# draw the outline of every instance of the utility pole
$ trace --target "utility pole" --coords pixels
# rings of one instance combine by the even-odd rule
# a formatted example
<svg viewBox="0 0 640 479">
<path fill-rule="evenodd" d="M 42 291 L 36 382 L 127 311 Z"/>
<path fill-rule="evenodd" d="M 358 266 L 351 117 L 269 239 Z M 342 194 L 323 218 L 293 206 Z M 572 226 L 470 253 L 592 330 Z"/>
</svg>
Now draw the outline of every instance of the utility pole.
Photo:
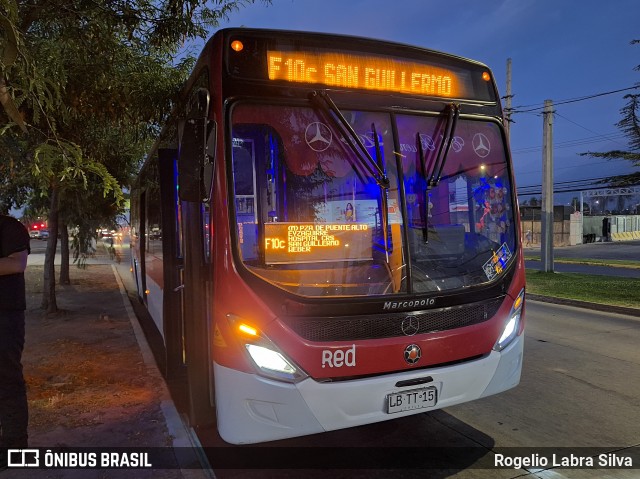
<svg viewBox="0 0 640 479">
<path fill-rule="evenodd" d="M 554 200 L 553 185 L 553 104 L 552 100 L 545 100 L 544 104 L 543 121 L 543 150 L 542 207 L 541 224 L 542 228 L 541 251 L 542 270 L 545 272 L 554 272 L 553 257 L 553 243 L 554 223 L 553 204 Z"/>
<path fill-rule="evenodd" d="M 507 61 L 506 80 L 506 93 L 505 100 L 506 98 L 505 117 L 505 128 L 507 136 L 508 140 L 510 136 L 510 130 L 512 107 L 512 92 L 511 88 L 512 70 L 512 59 L 508 57 Z"/>
</svg>

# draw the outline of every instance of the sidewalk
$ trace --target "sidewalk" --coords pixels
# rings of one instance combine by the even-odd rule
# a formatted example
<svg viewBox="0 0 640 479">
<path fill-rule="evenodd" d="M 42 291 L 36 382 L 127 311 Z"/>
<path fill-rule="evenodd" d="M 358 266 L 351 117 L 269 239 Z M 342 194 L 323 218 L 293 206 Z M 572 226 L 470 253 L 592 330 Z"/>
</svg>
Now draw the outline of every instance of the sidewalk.
<svg viewBox="0 0 640 479">
<path fill-rule="evenodd" d="M 31 255 L 26 274 L 27 289 L 26 340 L 23 362 L 25 378 L 27 382 L 30 413 L 29 435 L 31 448 L 83 447 L 103 448 L 167 448 L 174 452 L 168 456 L 176 459 L 165 469 L 10 469 L 0 472 L 0 479 L 21 478 L 210 478 L 210 472 L 198 469 L 196 454 L 191 454 L 192 440 L 175 407 L 131 306 L 123 282 L 130 281 L 129 264 L 118 264 L 101 251 L 85 268 L 70 267 L 71 285 L 57 285 L 57 304 L 62 313 L 55 315 L 45 315 L 39 307 L 42 297 L 43 271 L 43 255 Z M 180 454 L 175 454 L 176 448 L 180 448 Z"/>
</svg>

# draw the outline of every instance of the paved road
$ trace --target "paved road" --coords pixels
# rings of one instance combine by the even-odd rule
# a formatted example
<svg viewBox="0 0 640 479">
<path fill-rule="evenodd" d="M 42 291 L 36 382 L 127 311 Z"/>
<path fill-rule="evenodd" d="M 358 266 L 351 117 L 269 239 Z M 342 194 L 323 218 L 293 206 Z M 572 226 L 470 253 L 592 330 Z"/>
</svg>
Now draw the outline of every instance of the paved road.
<svg viewBox="0 0 640 479">
<path fill-rule="evenodd" d="M 516 388 L 504 394 L 445 410 L 467 426 L 491 438 L 496 447 L 506 446 L 513 447 L 622 447 L 636 446 L 636 462 L 640 459 L 637 448 L 640 443 L 640 355 L 640 320 L 634 317 L 565 306 L 529 301 L 527 305 L 527 323 L 524 366 L 521 384 Z M 562 479 L 567 478 L 638 478 L 640 461 L 633 470 L 600 471 L 556 469 L 538 477 Z M 492 477 L 488 474 L 473 477 Z M 470 477 L 461 473 L 459 477 Z"/>
<path fill-rule="evenodd" d="M 636 269 L 598 265 L 569 264 L 560 262 L 561 258 L 582 259 L 617 260 L 629 260 L 640 261 L 640 241 L 629 241 L 625 242 L 594 243 L 564 247 L 554 248 L 554 260 L 554 271 L 576 273 L 615 276 L 633 278 L 640 278 L 640 268 Z M 526 268 L 539 270 L 542 266 L 540 260 L 526 260 Z M 539 254 L 539 249 L 526 249 L 526 255 Z"/>
<path fill-rule="evenodd" d="M 554 249 L 554 257 L 561 258 L 588 258 L 597 259 L 640 260 L 640 239 L 634 241 L 612 242 L 583 244 L 574 246 L 558 247 Z"/>
<path fill-rule="evenodd" d="M 523 373 L 520 385 L 505 393 L 438 411 L 356 428 L 265 444 L 267 452 L 277 446 L 290 453 L 306 455 L 310 461 L 323 456 L 327 469 L 331 469 L 336 457 L 344 458 L 344 451 L 351 452 L 360 466 L 351 470 L 303 471 L 308 478 L 342 477 L 347 478 L 413 478 L 417 477 L 475 479 L 513 478 L 540 479 L 638 479 L 640 475 L 640 399 L 640 320 L 634 317 L 565 306 L 529 301 L 527 305 L 527 325 Z M 595 454 L 617 451 L 622 455 L 633 455 L 636 469 L 621 470 L 549 468 L 545 470 L 525 469 L 492 469 L 485 466 L 494 464 L 496 452 L 505 452 L 504 448 L 518 448 L 509 451 L 522 455 L 544 451 L 561 455 L 573 448 L 597 448 Z M 216 455 L 242 453 L 250 455 L 256 449 L 218 448 L 224 444 L 214 430 L 200 435 L 218 479 L 275 477 L 284 478 L 300 478 L 301 470 L 277 471 L 237 470 L 216 469 Z M 454 454 L 460 448 L 469 453 L 467 458 L 452 461 L 450 470 L 406 469 L 402 467 L 403 457 L 408 465 L 418 452 L 427 458 L 434 450 L 439 454 Z M 377 469 L 373 464 L 382 457 L 388 458 L 389 451 L 397 457 L 398 467 L 391 470 Z M 361 466 L 363 451 L 371 457 L 370 468 Z"/>
</svg>

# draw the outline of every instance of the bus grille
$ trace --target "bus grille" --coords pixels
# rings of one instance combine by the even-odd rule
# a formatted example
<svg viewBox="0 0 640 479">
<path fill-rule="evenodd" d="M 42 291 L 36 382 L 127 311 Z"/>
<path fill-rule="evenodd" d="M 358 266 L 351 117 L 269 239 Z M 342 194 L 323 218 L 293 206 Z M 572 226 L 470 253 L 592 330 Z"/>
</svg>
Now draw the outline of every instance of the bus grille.
<svg viewBox="0 0 640 479">
<path fill-rule="evenodd" d="M 430 333 L 454 329 L 481 323 L 494 316 L 502 303 L 503 297 L 489 301 L 472 304 L 418 312 L 402 312 L 365 316 L 351 316 L 318 318 L 298 317 L 283 318 L 287 325 L 300 336 L 307 340 L 319 342 L 334 341 L 346 341 L 411 336 L 418 334 Z M 413 321 L 406 321 L 409 317 Z M 403 332 L 403 321 L 404 328 L 407 333 Z"/>
</svg>

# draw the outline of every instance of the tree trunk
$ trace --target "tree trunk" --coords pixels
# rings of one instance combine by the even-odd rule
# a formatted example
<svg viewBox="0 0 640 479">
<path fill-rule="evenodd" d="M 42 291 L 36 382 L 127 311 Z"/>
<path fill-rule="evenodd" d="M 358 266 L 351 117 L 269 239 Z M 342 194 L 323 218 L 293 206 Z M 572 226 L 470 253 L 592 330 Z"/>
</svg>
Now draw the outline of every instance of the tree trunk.
<svg viewBox="0 0 640 479">
<path fill-rule="evenodd" d="M 71 283 L 70 278 L 69 247 L 69 240 L 68 229 L 67 225 L 61 222 L 59 227 L 60 237 L 61 260 L 60 271 L 60 284 L 67 285 Z"/>
<path fill-rule="evenodd" d="M 59 193 L 57 187 L 53 186 L 51 191 L 49 217 L 48 215 L 49 237 L 45 254 L 43 295 L 41 306 L 48 313 L 54 313 L 58 312 L 55 290 L 55 257 L 58 234 L 58 215 Z"/>
</svg>

